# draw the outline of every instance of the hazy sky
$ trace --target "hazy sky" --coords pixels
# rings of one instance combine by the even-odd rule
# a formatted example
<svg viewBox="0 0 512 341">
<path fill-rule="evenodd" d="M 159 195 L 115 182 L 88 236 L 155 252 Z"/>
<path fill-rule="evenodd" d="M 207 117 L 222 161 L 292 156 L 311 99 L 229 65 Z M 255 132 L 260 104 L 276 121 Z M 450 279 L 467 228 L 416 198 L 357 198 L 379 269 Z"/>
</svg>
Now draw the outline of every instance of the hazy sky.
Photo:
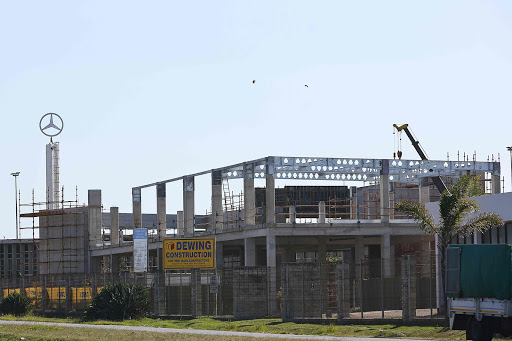
<svg viewBox="0 0 512 341">
<path fill-rule="evenodd" d="M 33 187 L 37 201 L 45 201 L 45 144 L 49 141 L 37 128 L 41 115 L 54 111 L 64 118 L 65 128 L 57 139 L 61 144 L 61 182 L 65 187 L 66 199 L 73 199 L 78 185 L 80 203 L 87 202 L 87 189 L 102 189 L 104 207 L 119 206 L 121 212 L 131 212 L 131 187 L 269 155 L 391 158 L 393 153 L 392 123 L 409 123 L 431 159 L 455 159 L 458 150 L 476 154 L 482 162 L 491 154 L 500 154 L 506 191 L 510 191 L 510 159 L 505 147 L 511 145 L 512 73 L 512 2 L 508 1 L 118 1 L 0 1 L 0 100 L 2 160 L 0 164 L 0 238 L 15 236 L 13 171 L 20 171 L 19 184 L 22 202 L 30 202 Z M 209 209 L 209 177 L 197 181 L 197 212 Z M 181 204 L 181 183 L 168 186 L 168 212 L 174 212 Z M 143 190 L 143 212 L 155 212 L 155 190 Z M 418 158 L 408 141 L 404 139 L 404 158 Z"/>
</svg>

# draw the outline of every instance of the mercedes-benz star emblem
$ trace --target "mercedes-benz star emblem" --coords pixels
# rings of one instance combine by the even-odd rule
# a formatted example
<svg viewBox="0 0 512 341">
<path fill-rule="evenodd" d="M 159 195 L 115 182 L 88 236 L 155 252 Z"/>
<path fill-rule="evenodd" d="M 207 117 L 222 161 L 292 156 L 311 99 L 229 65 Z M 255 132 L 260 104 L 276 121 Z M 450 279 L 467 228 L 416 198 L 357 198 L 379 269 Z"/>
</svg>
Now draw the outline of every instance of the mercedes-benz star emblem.
<svg viewBox="0 0 512 341">
<path fill-rule="evenodd" d="M 64 124 L 62 119 L 58 114 L 52 113 L 47 113 L 41 118 L 40 123 L 40 129 L 43 134 L 50 137 L 51 138 L 58 135 L 62 132 Z M 53 121 L 54 116 L 58 118 L 60 121 L 60 128 L 59 125 L 54 124 L 54 119 Z M 49 122 L 45 119 L 48 115 L 49 117 Z M 43 126 L 43 121 L 48 122 L 48 123 Z"/>
</svg>

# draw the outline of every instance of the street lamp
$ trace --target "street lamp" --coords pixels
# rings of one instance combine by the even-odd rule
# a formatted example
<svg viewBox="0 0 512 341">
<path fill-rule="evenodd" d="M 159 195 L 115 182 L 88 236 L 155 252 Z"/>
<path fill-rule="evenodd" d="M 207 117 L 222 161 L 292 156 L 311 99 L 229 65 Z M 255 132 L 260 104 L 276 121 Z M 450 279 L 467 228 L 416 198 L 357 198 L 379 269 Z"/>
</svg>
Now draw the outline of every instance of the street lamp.
<svg viewBox="0 0 512 341">
<path fill-rule="evenodd" d="M 510 152 L 511 162 L 511 180 L 512 178 L 512 147 L 506 147 L 509 152 Z M 511 192 L 512 190 L 512 180 L 511 182 Z"/>
<path fill-rule="evenodd" d="M 14 177 L 15 181 L 15 198 L 16 216 L 16 239 L 19 239 L 19 227 L 18 208 L 17 189 L 17 177 L 19 176 L 20 172 L 16 172 L 9 174 L 12 175 Z"/>
</svg>

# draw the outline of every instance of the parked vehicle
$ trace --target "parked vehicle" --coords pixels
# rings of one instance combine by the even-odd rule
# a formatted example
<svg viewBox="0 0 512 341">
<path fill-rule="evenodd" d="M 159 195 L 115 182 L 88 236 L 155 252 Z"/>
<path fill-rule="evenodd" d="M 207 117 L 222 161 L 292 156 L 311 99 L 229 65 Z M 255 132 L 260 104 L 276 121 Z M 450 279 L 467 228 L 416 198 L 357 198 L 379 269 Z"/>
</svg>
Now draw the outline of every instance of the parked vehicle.
<svg viewBox="0 0 512 341">
<path fill-rule="evenodd" d="M 482 245 L 450 245 L 447 250 L 446 271 L 446 291 L 450 328 L 456 330 L 466 330 L 466 339 L 477 341 L 490 341 L 496 332 L 506 337 L 512 336 L 512 245 L 500 244 Z"/>
</svg>

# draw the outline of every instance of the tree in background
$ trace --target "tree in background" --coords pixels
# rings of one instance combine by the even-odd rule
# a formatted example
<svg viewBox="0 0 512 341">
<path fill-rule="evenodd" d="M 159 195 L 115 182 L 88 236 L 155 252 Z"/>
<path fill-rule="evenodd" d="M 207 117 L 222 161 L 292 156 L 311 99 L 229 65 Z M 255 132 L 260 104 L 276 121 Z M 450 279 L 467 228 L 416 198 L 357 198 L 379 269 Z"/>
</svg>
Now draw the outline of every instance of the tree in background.
<svg viewBox="0 0 512 341">
<path fill-rule="evenodd" d="M 445 268 L 446 250 L 448 246 L 455 241 L 457 236 L 468 236 L 478 232 L 482 233 L 493 227 L 503 225 L 503 221 L 500 216 L 494 213 L 482 213 L 468 219 L 468 216 L 478 212 L 480 208 L 476 202 L 469 198 L 483 194 L 480 179 L 481 178 L 465 175 L 458 179 L 453 186 L 442 193 L 439 200 L 439 208 L 440 218 L 438 223 L 435 222 L 433 217 L 426 208 L 424 204 L 418 202 L 404 201 L 398 202 L 395 206 L 396 210 L 404 213 L 419 223 L 422 230 L 427 233 L 438 237 L 438 241 L 437 246 L 439 251 L 440 257 L 442 281 L 442 291 L 443 297 L 445 290 Z"/>
</svg>

